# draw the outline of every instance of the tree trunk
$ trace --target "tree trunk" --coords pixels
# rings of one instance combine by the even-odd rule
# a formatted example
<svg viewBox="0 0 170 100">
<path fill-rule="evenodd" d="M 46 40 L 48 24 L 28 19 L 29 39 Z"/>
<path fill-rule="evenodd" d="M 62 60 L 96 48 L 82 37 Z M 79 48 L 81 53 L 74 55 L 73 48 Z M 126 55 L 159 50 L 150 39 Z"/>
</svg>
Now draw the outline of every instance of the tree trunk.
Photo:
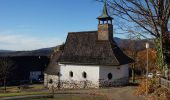
<svg viewBox="0 0 170 100">
<path fill-rule="evenodd" d="M 166 42 L 165 44 L 166 41 L 165 40 L 166 32 L 168 31 L 167 24 L 162 24 L 161 27 L 161 32 L 160 39 L 161 51 L 162 59 L 163 63 L 162 61 L 163 73 L 164 77 L 165 75 L 165 64 L 166 66 L 165 57 L 166 55 L 164 53 L 166 46 L 165 48 L 166 44 L 165 46 Z"/>
<path fill-rule="evenodd" d="M 134 84 L 135 80 L 134 69 L 132 69 L 132 81 Z"/>
<path fill-rule="evenodd" d="M 4 78 L 4 93 L 6 93 L 6 78 Z"/>
<path fill-rule="evenodd" d="M 135 80 L 135 64 L 133 64 L 132 69 L 132 81 L 134 84 Z"/>
<path fill-rule="evenodd" d="M 134 84 L 135 80 L 135 66 L 136 62 L 137 58 L 136 60 L 137 54 L 136 48 L 134 48 L 135 46 L 135 42 L 133 42 L 132 47 L 133 45 L 132 52 L 132 57 L 135 61 L 132 65 L 132 81 Z"/>
</svg>

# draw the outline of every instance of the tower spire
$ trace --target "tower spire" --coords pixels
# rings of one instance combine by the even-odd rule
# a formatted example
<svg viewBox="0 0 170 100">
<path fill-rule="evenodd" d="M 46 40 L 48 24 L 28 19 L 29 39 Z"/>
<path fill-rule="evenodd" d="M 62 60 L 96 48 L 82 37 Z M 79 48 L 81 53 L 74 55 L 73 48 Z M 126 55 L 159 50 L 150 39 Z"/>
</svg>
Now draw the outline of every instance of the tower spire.
<svg viewBox="0 0 170 100">
<path fill-rule="evenodd" d="M 107 0 L 104 0 L 104 4 L 103 11 L 101 15 L 101 16 L 98 17 L 99 20 L 104 21 L 112 20 L 113 18 L 109 16 L 107 8 Z"/>
<path fill-rule="evenodd" d="M 102 16 L 100 16 L 97 18 L 99 22 L 98 27 L 98 40 L 107 40 L 112 41 L 113 39 L 113 30 L 112 19 L 114 19 L 110 16 L 109 15 L 107 9 L 107 2 L 108 1 L 104 0 L 104 4 L 103 11 L 101 15 Z"/>
</svg>

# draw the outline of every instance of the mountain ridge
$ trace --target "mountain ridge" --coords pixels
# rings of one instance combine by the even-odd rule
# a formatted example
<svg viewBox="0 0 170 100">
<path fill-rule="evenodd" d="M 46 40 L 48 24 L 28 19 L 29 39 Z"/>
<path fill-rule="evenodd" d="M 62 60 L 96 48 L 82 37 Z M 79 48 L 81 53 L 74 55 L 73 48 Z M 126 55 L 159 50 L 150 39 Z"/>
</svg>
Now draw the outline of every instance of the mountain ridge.
<svg viewBox="0 0 170 100">
<path fill-rule="evenodd" d="M 50 56 L 53 51 L 53 49 L 58 47 L 57 45 L 56 47 L 42 48 L 36 50 L 24 51 L 19 51 L 5 50 L 0 50 L 0 57 L 9 56 L 9 57 L 12 56 L 10 57 L 17 56 Z M 127 39 L 123 39 L 116 37 L 114 39 L 120 48 L 124 49 L 128 47 L 127 43 L 131 43 L 133 40 Z M 137 41 L 138 42 L 136 46 L 138 46 L 139 49 L 144 49 L 145 47 L 144 43 L 146 43 L 146 40 L 134 40 Z M 152 48 L 154 47 L 152 42 L 151 46 Z"/>
</svg>

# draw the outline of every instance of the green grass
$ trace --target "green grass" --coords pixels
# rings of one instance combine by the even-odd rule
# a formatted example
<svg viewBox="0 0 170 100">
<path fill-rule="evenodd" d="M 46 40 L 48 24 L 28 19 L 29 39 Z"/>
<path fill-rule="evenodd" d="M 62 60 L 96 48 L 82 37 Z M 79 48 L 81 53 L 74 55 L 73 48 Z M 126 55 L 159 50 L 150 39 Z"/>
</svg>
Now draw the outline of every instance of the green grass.
<svg viewBox="0 0 170 100">
<path fill-rule="evenodd" d="M 9 86 L 11 87 L 6 87 L 7 91 L 12 92 L 18 92 L 19 90 L 17 86 Z M 4 87 L 0 87 L 0 93 L 3 93 L 4 91 Z"/>
<path fill-rule="evenodd" d="M 30 86 L 34 89 L 44 89 L 44 85 L 32 85 Z"/>
<path fill-rule="evenodd" d="M 5 97 L 9 97 L 20 96 L 33 95 L 37 95 L 50 94 L 46 92 L 21 92 L 19 93 L 0 93 L 0 98 Z"/>
<path fill-rule="evenodd" d="M 97 95 L 83 94 L 55 94 L 54 98 L 47 98 L 41 99 L 43 98 L 39 99 L 30 99 L 33 100 L 107 100 L 107 97 L 102 95 Z"/>
<path fill-rule="evenodd" d="M 17 87 L 19 86 L 8 86 L 7 89 L 7 93 L 4 93 L 4 87 L 0 87 L 0 98 L 5 97 L 21 96 L 30 95 L 35 95 L 46 94 L 50 94 L 46 92 L 34 92 L 35 90 L 39 90 L 44 89 L 44 86 L 42 85 L 29 85 L 29 87 L 24 89 L 21 89 L 21 90 Z M 26 92 L 26 91 L 30 91 L 31 92 Z"/>
<path fill-rule="evenodd" d="M 7 92 L 10 93 L 18 93 L 18 92 L 27 90 L 31 91 L 44 89 L 44 86 L 40 84 L 41 85 L 28 85 L 28 87 L 23 89 L 19 89 L 18 86 L 8 86 L 7 88 Z M 0 87 L 0 93 L 3 93 L 4 91 L 4 87 Z"/>
<path fill-rule="evenodd" d="M 104 96 L 100 96 L 88 95 L 80 94 L 76 95 L 72 94 L 67 95 L 69 94 L 65 95 L 64 94 L 62 95 L 63 94 L 55 96 L 55 98 L 50 98 L 36 99 L 30 99 L 33 100 L 107 100 Z M 4 93 L 0 94 L 0 98 L 5 97 L 10 97 L 19 96 L 34 95 L 39 95 L 48 94 L 50 93 L 38 92 L 23 92 L 19 93 Z"/>
<path fill-rule="evenodd" d="M 7 93 L 3 93 L 4 91 L 3 92 L 4 88 L 2 87 L 0 87 L 0 98 L 7 97 L 23 96 L 34 95 L 47 95 L 51 93 L 49 92 L 38 92 L 40 90 L 41 91 L 41 89 L 44 89 L 44 86 L 42 85 L 30 85 L 29 87 L 25 89 L 21 89 L 21 90 L 17 87 L 19 86 L 13 86 L 7 87 Z M 59 95 L 55 94 L 55 98 L 53 99 L 54 98 L 35 99 L 31 99 L 34 100 L 108 100 L 103 96 L 92 95 L 84 94 L 57 94 Z M 38 91 L 36 92 L 34 91 Z"/>
</svg>

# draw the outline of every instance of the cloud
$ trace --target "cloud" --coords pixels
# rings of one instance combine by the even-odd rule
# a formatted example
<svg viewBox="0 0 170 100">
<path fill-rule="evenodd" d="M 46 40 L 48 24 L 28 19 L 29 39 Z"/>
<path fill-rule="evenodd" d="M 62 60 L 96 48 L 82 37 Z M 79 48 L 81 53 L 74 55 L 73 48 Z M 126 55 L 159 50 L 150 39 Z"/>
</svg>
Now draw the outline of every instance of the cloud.
<svg viewBox="0 0 170 100">
<path fill-rule="evenodd" d="M 4 34 L 0 34 L 0 49 L 7 50 L 33 50 L 43 48 L 51 47 L 61 44 L 63 41 L 59 39 L 55 38 L 44 38 L 34 37 L 23 35 L 18 35 Z"/>
</svg>

